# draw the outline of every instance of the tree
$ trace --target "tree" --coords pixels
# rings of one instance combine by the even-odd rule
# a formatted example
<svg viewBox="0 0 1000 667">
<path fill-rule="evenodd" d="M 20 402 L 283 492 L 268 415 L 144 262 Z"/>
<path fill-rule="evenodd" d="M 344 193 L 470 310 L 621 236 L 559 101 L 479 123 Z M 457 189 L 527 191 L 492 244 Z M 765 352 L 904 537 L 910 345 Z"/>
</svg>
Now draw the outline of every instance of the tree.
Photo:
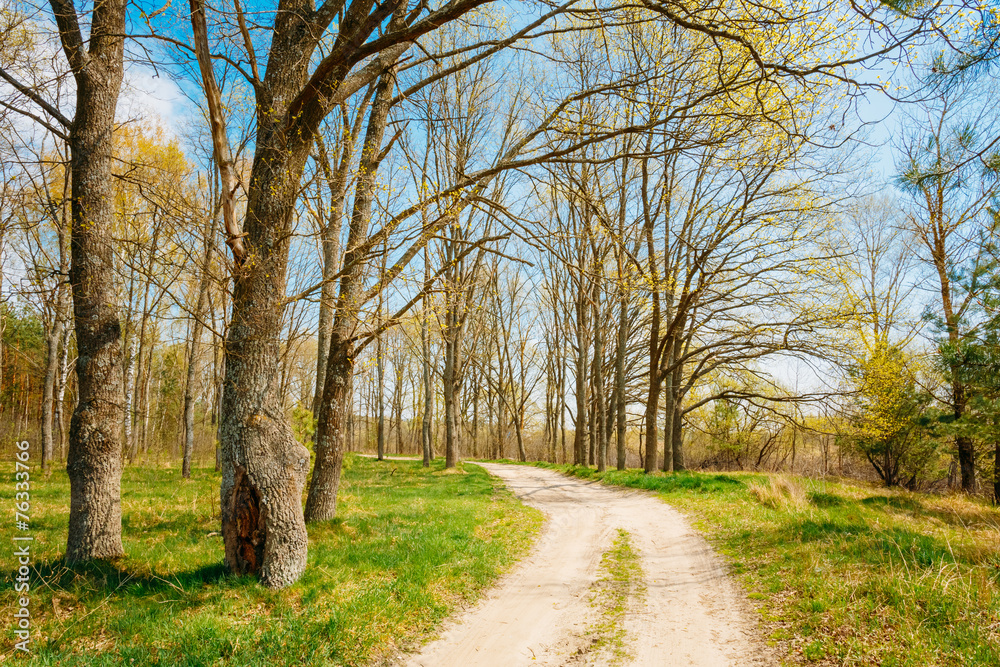
<svg viewBox="0 0 1000 667">
<path fill-rule="evenodd" d="M 947 375 L 954 381 L 954 373 L 961 373 L 960 380 L 969 392 L 969 409 L 964 418 L 951 424 L 951 431 L 992 447 L 993 498 L 994 504 L 1000 504 L 1000 260 L 995 240 L 997 226 L 1000 222 L 1000 215 L 996 209 L 991 207 L 990 214 L 993 223 L 984 232 L 979 241 L 984 258 L 975 274 L 962 276 L 963 290 L 970 291 L 969 281 L 976 281 L 980 295 L 973 309 L 974 313 L 967 319 L 971 325 L 964 336 L 957 344 L 945 339 L 939 345 L 939 359 Z"/>
<path fill-rule="evenodd" d="M 192 458 L 194 450 L 195 385 L 198 372 L 199 352 L 204 325 L 204 321 L 208 308 L 209 291 L 211 286 L 211 265 L 220 212 L 218 205 L 213 207 L 210 226 L 204 238 L 204 249 L 199 268 L 197 287 L 190 327 L 190 337 L 184 395 L 184 440 L 182 464 L 182 476 L 190 479 Z M 214 201 L 218 197 L 210 197 L 210 201 Z"/>
<path fill-rule="evenodd" d="M 64 53 L 76 83 L 75 113 L 71 121 L 35 93 L 26 92 L 63 130 L 70 150 L 71 210 L 72 227 L 70 279 L 78 356 L 76 366 L 78 401 L 71 420 L 67 469 L 71 486 L 71 497 L 66 559 L 69 563 L 100 558 L 115 558 L 122 555 L 120 482 L 122 473 L 121 430 L 124 406 L 121 366 L 121 328 L 115 291 L 112 234 L 114 216 L 113 141 L 114 122 L 124 70 L 124 49 L 127 2 L 112 0 L 95 5 L 90 17 L 88 41 L 83 40 L 76 8 L 71 0 L 52 0 L 51 5 Z"/>
<path fill-rule="evenodd" d="M 919 389 L 912 359 L 908 359 L 899 348 L 880 343 L 861 359 L 851 374 L 856 395 L 850 420 L 849 438 L 854 448 L 865 456 L 885 485 L 890 487 L 902 484 L 911 490 L 916 488 L 919 477 L 930 463 L 938 445 L 923 426 L 922 417 L 930 402 L 930 397 Z"/>
<path fill-rule="evenodd" d="M 232 321 L 226 345 L 226 374 L 220 435 L 223 468 L 222 523 L 227 563 L 235 572 L 260 574 L 266 586 L 282 587 L 296 580 L 305 566 L 307 539 L 304 518 L 323 519 L 333 517 L 340 468 L 360 298 L 365 294 L 361 279 L 369 251 L 380 242 L 368 236 L 375 171 L 383 156 L 382 140 L 394 88 L 393 63 L 421 36 L 483 4 L 487 0 L 454 0 L 434 9 L 420 5 L 410 13 L 405 2 L 326 3 L 317 9 L 307 0 L 282 1 L 276 15 L 262 79 L 256 49 L 239 6 L 235 18 L 244 39 L 243 60 L 251 66 L 245 77 L 252 85 L 257 102 L 257 137 L 244 224 L 236 221 L 233 200 L 237 186 L 219 86 L 212 65 L 205 8 L 201 0 L 191 0 L 192 24 L 199 67 L 210 113 L 215 159 L 222 183 L 224 226 L 235 263 Z M 295 439 L 275 399 L 273 385 L 276 371 L 277 343 L 283 315 L 290 234 L 303 171 L 323 119 L 354 93 L 377 80 L 364 143 L 339 288 L 316 431 L 316 459 L 305 516 L 298 497 L 308 470 L 309 454 Z M 332 45 L 313 66 L 313 53 L 332 36 Z M 334 35 L 326 35 L 335 22 Z"/>
<path fill-rule="evenodd" d="M 981 145 L 992 136 L 991 110 L 978 106 L 959 88 L 950 88 L 920 105 L 912 129 L 903 139 L 898 181 L 901 189 L 911 196 L 912 209 L 906 215 L 907 226 L 917 239 L 922 251 L 920 258 L 931 270 L 936 280 L 935 305 L 929 314 L 943 333 L 947 346 L 960 347 L 968 333 L 968 319 L 986 284 L 979 278 L 985 261 L 984 245 L 977 242 L 982 229 L 989 227 L 989 204 L 998 192 L 997 172 L 986 163 L 986 168 L 974 157 L 982 152 Z M 948 367 L 949 395 L 941 399 L 949 406 L 954 421 L 961 421 L 968 412 L 969 396 L 960 366 L 955 364 Z M 959 432 L 955 438 L 962 490 L 975 492 L 976 482 L 974 440 Z"/>
</svg>

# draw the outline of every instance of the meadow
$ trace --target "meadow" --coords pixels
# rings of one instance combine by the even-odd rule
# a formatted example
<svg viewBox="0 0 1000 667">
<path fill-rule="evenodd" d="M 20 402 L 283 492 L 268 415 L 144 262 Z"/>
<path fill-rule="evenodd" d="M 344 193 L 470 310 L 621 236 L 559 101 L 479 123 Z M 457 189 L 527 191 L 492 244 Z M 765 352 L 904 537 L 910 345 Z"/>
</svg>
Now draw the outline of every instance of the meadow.
<svg viewBox="0 0 1000 667">
<path fill-rule="evenodd" d="M 358 665 L 381 662 L 399 649 L 421 642 L 454 608 L 471 602 L 527 549 L 541 522 L 540 514 L 523 506 L 476 465 L 445 471 L 441 460 L 424 470 L 417 461 L 378 461 L 349 455 L 346 460 L 336 520 L 310 525 L 309 563 L 305 575 L 294 585 L 279 591 L 264 589 L 255 578 L 232 576 L 224 567 L 218 515 L 218 474 L 210 469 L 196 469 L 191 480 L 183 480 L 177 468 L 126 468 L 122 485 L 123 531 L 126 556 L 118 561 L 67 568 L 62 562 L 68 518 L 69 485 L 64 470 L 33 480 L 31 602 L 33 663 L 40 665 Z M 4 656 L 13 655 L 14 570 L 8 570 L 0 594 L 4 615 Z M 13 481 L 4 490 L 5 501 L 12 503 Z"/>
</svg>

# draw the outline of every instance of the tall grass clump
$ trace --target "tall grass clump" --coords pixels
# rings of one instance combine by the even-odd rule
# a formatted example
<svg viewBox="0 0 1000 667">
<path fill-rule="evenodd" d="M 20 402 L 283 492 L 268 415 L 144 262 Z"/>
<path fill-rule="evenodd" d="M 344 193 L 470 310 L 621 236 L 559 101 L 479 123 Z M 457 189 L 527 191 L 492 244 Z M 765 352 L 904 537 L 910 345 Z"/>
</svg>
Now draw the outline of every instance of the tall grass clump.
<svg viewBox="0 0 1000 667">
<path fill-rule="evenodd" d="M 778 476 L 771 476 L 762 481 L 753 481 L 748 484 L 748 490 L 762 505 L 777 510 L 796 510 L 804 508 L 807 503 L 807 496 L 802 486 L 789 478 Z"/>
</svg>

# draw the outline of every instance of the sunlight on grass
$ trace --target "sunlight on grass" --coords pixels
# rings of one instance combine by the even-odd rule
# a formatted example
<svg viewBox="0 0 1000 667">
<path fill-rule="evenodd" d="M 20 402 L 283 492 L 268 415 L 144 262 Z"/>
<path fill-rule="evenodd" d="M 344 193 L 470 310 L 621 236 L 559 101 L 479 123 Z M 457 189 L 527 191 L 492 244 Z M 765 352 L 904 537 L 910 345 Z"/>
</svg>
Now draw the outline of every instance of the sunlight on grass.
<svg viewBox="0 0 1000 667">
<path fill-rule="evenodd" d="M 192 480 L 182 480 L 177 469 L 127 469 L 123 481 L 124 542 L 127 556 L 119 561 L 66 569 L 61 562 L 68 518 L 68 483 L 64 471 L 38 482 L 33 489 L 33 572 L 31 602 L 36 665 L 349 665 L 366 664 L 425 637 L 458 604 L 470 601 L 526 551 L 541 522 L 540 514 L 523 506 L 478 466 L 465 465 L 464 474 L 441 475 L 441 461 L 425 471 L 418 462 L 347 458 L 336 520 L 310 526 L 309 567 L 299 583 L 281 591 L 269 591 L 249 577 L 234 577 L 224 570 L 217 512 L 219 475 L 207 469 L 196 470 Z M 8 572 L 0 599 L 7 610 L 14 608 L 13 572 Z M 5 620 L 5 654 L 14 648 L 9 620 Z"/>
<path fill-rule="evenodd" d="M 781 646 L 789 662 L 923 667 L 927 665 L 999 665 L 1000 653 L 1000 510 L 964 497 L 940 497 L 797 477 L 744 473 L 684 473 L 644 475 L 641 471 L 610 471 L 602 475 L 588 468 L 539 464 L 583 477 L 598 479 L 605 483 L 652 490 L 689 516 L 725 556 L 762 611 L 771 641 Z"/>
</svg>

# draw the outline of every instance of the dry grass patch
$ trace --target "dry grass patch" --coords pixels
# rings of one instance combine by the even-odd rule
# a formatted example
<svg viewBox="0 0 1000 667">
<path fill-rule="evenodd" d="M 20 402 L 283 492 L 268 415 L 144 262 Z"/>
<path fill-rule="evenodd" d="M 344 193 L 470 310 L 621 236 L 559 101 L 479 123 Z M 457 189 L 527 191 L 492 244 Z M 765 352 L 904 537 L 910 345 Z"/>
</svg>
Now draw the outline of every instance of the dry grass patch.
<svg viewBox="0 0 1000 667">
<path fill-rule="evenodd" d="M 749 491 L 755 496 L 760 503 L 767 507 L 778 510 L 803 509 L 807 503 L 806 493 L 800 484 L 788 478 L 781 476 L 769 476 L 764 482 L 751 482 L 748 486 Z"/>
</svg>

